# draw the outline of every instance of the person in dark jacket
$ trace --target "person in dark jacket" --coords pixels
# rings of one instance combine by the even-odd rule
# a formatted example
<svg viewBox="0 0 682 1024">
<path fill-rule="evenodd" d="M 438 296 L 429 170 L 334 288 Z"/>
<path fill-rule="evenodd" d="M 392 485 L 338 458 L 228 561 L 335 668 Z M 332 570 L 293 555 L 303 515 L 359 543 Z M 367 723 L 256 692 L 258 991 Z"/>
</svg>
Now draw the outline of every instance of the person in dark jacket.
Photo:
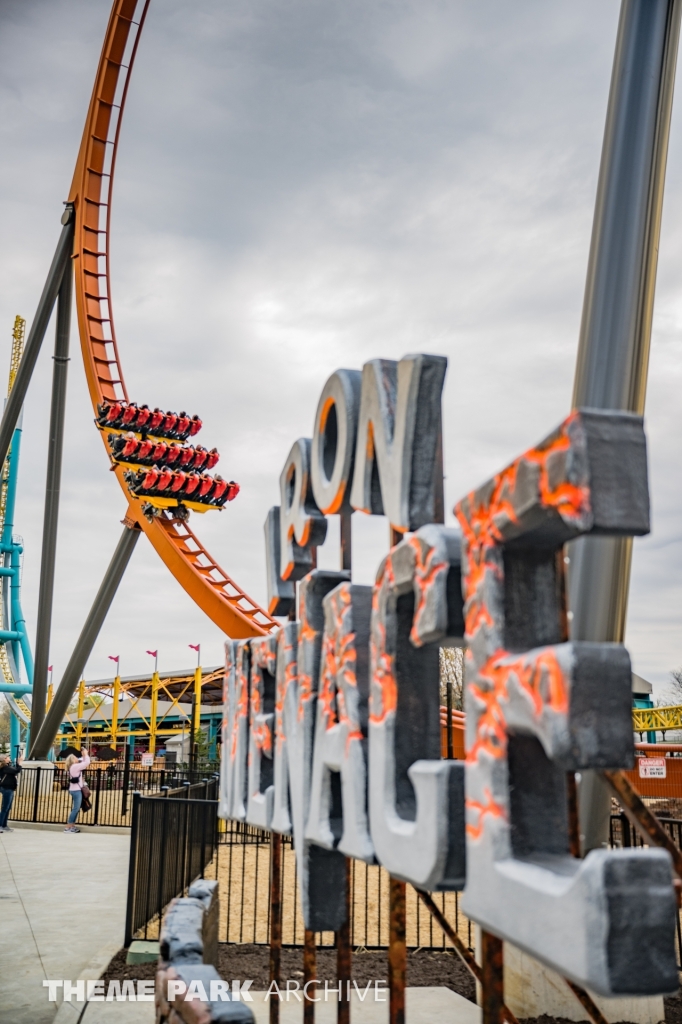
<svg viewBox="0 0 682 1024">
<path fill-rule="evenodd" d="M 13 765 L 9 754 L 0 755 L 0 792 L 1 796 L 0 819 L 0 832 L 10 832 L 14 831 L 7 823 L 17 787 L 17 778 L 21 771 L 21 758 Z"/>
</svg>

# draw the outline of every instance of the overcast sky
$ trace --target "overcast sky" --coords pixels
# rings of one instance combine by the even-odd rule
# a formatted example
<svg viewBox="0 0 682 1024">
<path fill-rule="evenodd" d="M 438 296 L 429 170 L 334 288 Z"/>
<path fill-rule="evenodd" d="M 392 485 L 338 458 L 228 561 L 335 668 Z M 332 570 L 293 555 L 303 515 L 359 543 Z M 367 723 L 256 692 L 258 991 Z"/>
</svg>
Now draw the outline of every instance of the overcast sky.
<svg viewBox="0 0 682 1024">
<path fill-rule="evenodd" d="M 203 416 L 202 442 L 222 451 L 221 472 L 242 484 L 241 496 L 223 512 L 193 517 L 193 527 L 222 565 L 255 600 L 266 601 L 262 523 L 269 507 L 278 502 L 278 472 L 293 440 L 310 435 L 319 392 L 333 369 L 415 351 L 442 353 L 450 360 L 444 395 L 447 507 L 546 434 L 568 414 L 618 9 L 618 0 L 447 0 L 191 0 L 153 0 L 133 76 L 121 139 L 113 213 L 113 304 L 122 361 L 131 399 Z M 31 320 L 57 238 L 110 6 L 109 0 L 0 0 L 0 388 L 9 363 L 11 326 L 16 312 Z M 682 445 L 682 114 L 674 104 L 647 405 L 653 516 L 652 536 L 636 540 L 627 637 L 635 669 L 664 691 L 669 671 L 682 664 L 682 554 L 680 452 Z M 126 504 L 94 429 L 74 324 L 52 658 L 59 679 L 119 534 Z M 222 635 L 189 600 L 142 537 L 86 671 L 90 679 L 110 674 L 109 654 L 120 654 L 123 674 L 152 669 L 145 650 L 158 648 L 162 670 L 192 665 L 188 644 L 201 642 L 204 664 L 222 661 Z M 53 332 L 51 328 L 26 405 L 16 529 L 25 539 L 24 604 L 34 641 Z M 387 544 L 386 521 L 355 515 L 354 578 L 369 583 Z M 334 529 L 320 564 L 336 567 Z"/>
</svg>

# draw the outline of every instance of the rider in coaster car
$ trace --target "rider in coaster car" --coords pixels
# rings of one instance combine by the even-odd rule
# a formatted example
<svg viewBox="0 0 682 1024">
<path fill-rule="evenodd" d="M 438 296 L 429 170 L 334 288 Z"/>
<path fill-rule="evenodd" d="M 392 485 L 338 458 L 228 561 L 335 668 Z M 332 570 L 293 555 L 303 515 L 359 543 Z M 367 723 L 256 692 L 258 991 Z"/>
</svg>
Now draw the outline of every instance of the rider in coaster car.
<svg viewBox="0 0 682 1024">
<path fill-rule="evenodd" d="M 155 492 L 157 483 L 161 472 L 153 465 L 146 473 L 139 474 L 142 478 L 139 489 L 146 492 Z"/>
<path fill-rule="evenodd" d="M 176 443 L 172 443 L 168 448 L 165 459 L 165 464 L 170 465 L 180 464 L 178 461 L 183 450 L 181 446 Z"/>
<path fill-rule="evenodd" d="M 228 485 L 227 496 L 227 500 L 230 501 L 234 500 L 240 492 L 240 485 L 234 481 L 230 481 Z"/>
<path fill-rule="evenodd" d="M 197 473 L 191 472 L 187 474 L 185 486 L 182 492 L 183 497 L 189 497 L 193 495 L 201 481 L 201 477 Z"/>
<path fill-rule="evenodd" d="M 210 496 L 210 503 L 221 507 L 227 499 L 226 491 L 228 490 L 229 484 L 218 474 L 216 474 L 214 480 L 214 487 Z"/>
<path fill-rule="evenodd" d="M 105 400 L 105 401 L 97 405 L 97 417 L 96 417 L 98 424 L 102 426 L 106 425 L 108 412 L 110 408 L 111 403 Z"/>
<path fill-rule="evenodd" d="M 124 408 L 121 423 L 121 427 L 130 427 L 134 424 L 139 410 L 136 403 L 130 403 Z"/>
<path fill-rule="evenodd" d="M 165 462 L 168 446 L 166 442 L 160 441 L 154 445 L 151 455 L 151 458 L 154 463 L 160 463 Z"/>
<path fill-rule="evenodd" d="M 128 460 L 132 458 L 140 445 L 139 440 L 131 431 L 122 437 L 123 443 L 116 457 L 122 460 Z"/>
<path fill-rule="evenodd" d="M 159 472 L 155 467 L 151 467 L 148 471 L 125 471 L 124 478 L 133 493 L 138 494 L 142 492 L 148 493 L 152 491 L 158 478 Z"/>
<path fill-rule="evenodd" d="M 151 414 L 148 423 L 148 431 L 155 434 L 159 432 L 159 429 L 163 423 L 165 418 L 165 413 L 161 412 L 158 407 L 156 407 Z"/>
<path fill-rule="evenodd" d="M 185 468 L 188 468 L 194 457 L 195 453 L 195 449 L 191 447 L 182 447 L 179 461 L 179 465 Z"/>
<path fill-rule="evenodd" d="M 207 461 L 208 453 L 206 449 L 199 445 L 194 450 L 194 458 L 191 464 L 193 470 L 200 470 L 204 469 L 204 465 Z"/>
<path fill-rule="evenodd" d="M 193 437 L 198 433 L 202 426 L 202 421 L 197 415 L 193 415 L 189 430 L 189 435 Z"/>
<path fill-rule="evenodd" d="M 203 502 L 208 503 L 210 494 L 215 484 L 214 478 L 205 473 L 201 473 L 201 482 L 196 493 L 196 500 Z"/>
<path fill-rule="evenodd" d="M 146 403 L 139 407 L 135 423 L 135 427 L 137 430 L 141 430 L 145 428 L 151 416 L 151 411 Z"/>
<path fill-rule="evenodd" d="M 106 418 L 106 425 L 111 426 L 116 426 L 123 412 L 123 403 L 116 401 L 109 406 Z"/>
<path fill-rule="evenodd" d="M 155 442 L 149 439 L 146 439 L 140 442 L 140 446 L 136 454 L 137 461 L 141 462 L 148 460 L 151 453 L 155 446 Z"/>
<path fill-rule="evenodd" d="M 187 475 L 181 471 L 175 471 L 173 475 L 171 486 L 171 493 L 175 494 L 181 491 L 186 483 Z"/>
<path fill-rule="evenodd" d="M 107 439 L 114 457 L 118 457 L 125 444 L 125 437 L 118 434 L 109 434 Z"/>
<path fill-rule="evenodd" d="M 156 486 L 156 492 L 160 495 L 167 491 L 173 479 L 173 470 L 165 467 L 161 469 Z"/>
<path fill-rule="evenodd" d="M 178 418 L 176 413 L 171 412 L 167 412 L 164 419 L 163 424 L 162 431 L 165 436 L 172 436 L 174 432 L 176 423 Z"/>
<path fill-rule="evenodd" d="M 218 452 L 215 447 L 208 452 L 205 466 L 206 470 L 211 470 L 218 462 L 220 457 Z"/>
<path fill-rule="evenodd" d="M 191 423 L 191 419 L 184 410 L 179 413 L 176 425 L 175 426 L 175 431 L 177 436 L 180 440 L 184 440 L 188 436 Z"/>
</svg>

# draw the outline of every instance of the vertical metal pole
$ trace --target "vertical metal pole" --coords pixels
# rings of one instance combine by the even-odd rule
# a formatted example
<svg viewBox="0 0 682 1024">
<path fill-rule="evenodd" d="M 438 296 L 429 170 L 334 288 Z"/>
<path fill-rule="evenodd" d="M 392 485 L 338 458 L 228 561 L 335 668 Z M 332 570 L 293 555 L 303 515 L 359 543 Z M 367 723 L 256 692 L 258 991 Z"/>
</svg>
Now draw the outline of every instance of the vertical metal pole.
<svg viewBox="0 0 682 1024">
<path fill-rule="evenodd" d="M 389 953 L 388 957 L 389 991 L 389 1024 L 405 1024 L 406 953 L 406 927 L 405 918 L 406 884 L 390 876 L 389 905 Z"/>
<path fill-rule="evenodd" d="M 578 803 L 576 778 L 574 771 L 568 771 L 566 775 L 567 781 L 568 815 L 569 847 L 571 856 L 575 858 L 580 858 L 581 852 Z"/>
<path fill-rule="evenodd" d="M 449 674 L 446 683 L 446 699 L 447 721 L 447 731 L 446 735 L 447 745 L 447 758 L 451 760 L 454 756 L 453 741 L 453 718 L 452 713 L 453 709 L 452 692 L 452 681 Z"/>
<path fill-rule="evenodd" d="M 134 929 L 137 862 L 139 821 L 141 794 L 135 791 L 133 799 L 130 845 L 128 885 L 126 908 L 126 917 L 124 939 L 124 947 L 128 947 L 132 940 Z"/>
<path fill-rule="evenodd" d="M 120 675 L 117 674 L 114 680 L 113 691 L 112 719 L 111 722 L 111 744 L 112 748 L 116 753 L 117 747 L 118 723 L 118 708 L 121 682 Z"/>
<path fill-rule="evenodd" d="M 350 983 L 352 975 L 351 920 L 351 860 L 347 857 L 345 861 L 346 869 L 346 918 L 344 923 L 337 933 L 337 984 L 341 990 L 339 997 L 337 1019 L 337 1024 L 350 1024 Z"/>
<path fill-rule="evenodd" d="M 194 769 L 196 770 L 197 766 L 198 752 L 198 743 L 196 738 L 197 732 L 201 727 L 201 707 L 202 685 L 202 671 L 199 665 L 195 671 L 194 684 L 194 697 L 193 708 L 195 712 L 196 718 L 194 725 L 193 734 Z"/>
<path fill-rule="evenodd" d="M 66 403 L 72 299 L 72 261 L 69 260 L 64 271 L 58 295 L 49 435 L 40 578 L 38 605 L 31 725 L 32 739 L 37 737 L 45 717 L 47 681 L 53 605 L 55 570 Z"/>
<path fill-rule="evenodd" d="M 503 961 L 503 942 L 497 937 L 482 929 L 481 938 L 482 979 L 481 983 L 482 997 L 482 1024 L 504 1024 L 504 984 Z"/>
<path fill-rule="evenodd" d="M 315 1024 L 315 986 L 305 987 L 316 979 L 316 951 L 315 934 L 313 930 L 305 929 L 304 934 L 303 969 L 304 1002 L 303 1011 L 303 1024 Z"/>
<path fill-rule="evenodd" d="M 96 768 L 96 780 L 95 801 L 93 821 L 93 825 L 99 825 L 99 810 L 101 786 L 101 768 Z"/>
<path fill-rule="evenodd" d="M 124 818 L 127 814 L 128 794 L 128 790 L 130 782 L 130 771 L 131 749 L 130 743 L 126 741 L 125 748 L 125 760 L 123 773 L 122 786 L 121 814 Z"/>
<path fill-rule="evenodd" d="M 152 679 L 151 688 L 150 734 L 149 737 L 149 752 L 155 755 L 156 747 L 157 719 L 158 713 L 158 693 L 160 682 L 158 673 L 155 669 Z"/>
<path fill-rule="evenodd" d="M 282 837 L 277 833 L 271 831 L 270 884 L 270 958 L 269 962 L 270 980 L 270 987 L 274 981 L 279 988 L 281 978 L 282 913 L 281 902 L 281 859 Z M 269 1024 L 279 1024 L 280 998 L 271 993 L 269 1001 Z"/>
<path fill-rule="evenodd" d="M 40 790 L 41 772 L 41 767 L 39 766 L 34 769 L 34 773 L 35 783 L 32 822 L 37 822 L 38 818 L 38 810 Z"/>
<path fill-rule="evenodd" d="M 82 743 L 82 721 L 84 714 L 85 686 L 85 680 L 81 679 L 79 683 L 78 690 L 77 716 L 76 735 L 76 746 L 80 751 Z"/>
<path fill-rule="evenodd" d="M 346 510 L 342 510 L 339 517 L 340 521 L 340 570 L 351 570 L 352 564 L 352 508 Z"/>
<path fill-rule="evenodd" d="M 191 723 L 191 729 L 189 745 L 189 758 L 190 778 L 192 772 L 196 770 L 196 737 L 198 713 L 197 704 L 196 693 L 193 692 L 192 700 Z"/>
<path fill-rule="evenodd" d="M 644 413 L 666 162 L 680 26 L 681 0 L 622 0 L 601 161 L 585 293 L 573 398 L 573 406 Z M 624 641 L 632 547 L 632 539 L 587 537 L 570 544 L 569 601 L 572 640 Z M 607 840 L 609 795 L 591 771 L 581 773 L 580 812 L 585 853 Z"/>
</svg>

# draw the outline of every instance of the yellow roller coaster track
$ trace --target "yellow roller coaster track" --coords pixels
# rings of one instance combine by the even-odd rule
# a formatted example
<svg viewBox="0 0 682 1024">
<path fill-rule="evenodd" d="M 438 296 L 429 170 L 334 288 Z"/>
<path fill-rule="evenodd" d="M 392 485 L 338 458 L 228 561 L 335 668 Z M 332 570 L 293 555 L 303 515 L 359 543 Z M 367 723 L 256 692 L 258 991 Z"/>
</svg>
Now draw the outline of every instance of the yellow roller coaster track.
<svg viewBox="0 0 682 1024">
<path fill-rule="evenodd" d="M 132 68 L 150 0 L 114 0 L 106 33 L 69 196 L 75 210 L 74 268 L 76 300 L 81 346 L 93 409 L 104 400 L 128 399 L 117 346 L 111 303 L 109 251 L 112 187 L 123 112 Z M 266 634 L 278 624 L 243 591 L 214 560 L 186 523 L 167 515 L 148 521 L 142 513 L 141 504 L 128 490 L 121 467 L 115 466 L 115 473 L 129 503 L 125 522 L 138 524 L 175 578 L 209 618 L 233 639 Z"/>
<path fill-rule="evenodd" d="M 682 705 L 676 705 L 653 708 L 633 709 L 633 724 L 635 732 L 655 731 L 664 732 L 668 730 L 682 729 Z"/>
</svg>

